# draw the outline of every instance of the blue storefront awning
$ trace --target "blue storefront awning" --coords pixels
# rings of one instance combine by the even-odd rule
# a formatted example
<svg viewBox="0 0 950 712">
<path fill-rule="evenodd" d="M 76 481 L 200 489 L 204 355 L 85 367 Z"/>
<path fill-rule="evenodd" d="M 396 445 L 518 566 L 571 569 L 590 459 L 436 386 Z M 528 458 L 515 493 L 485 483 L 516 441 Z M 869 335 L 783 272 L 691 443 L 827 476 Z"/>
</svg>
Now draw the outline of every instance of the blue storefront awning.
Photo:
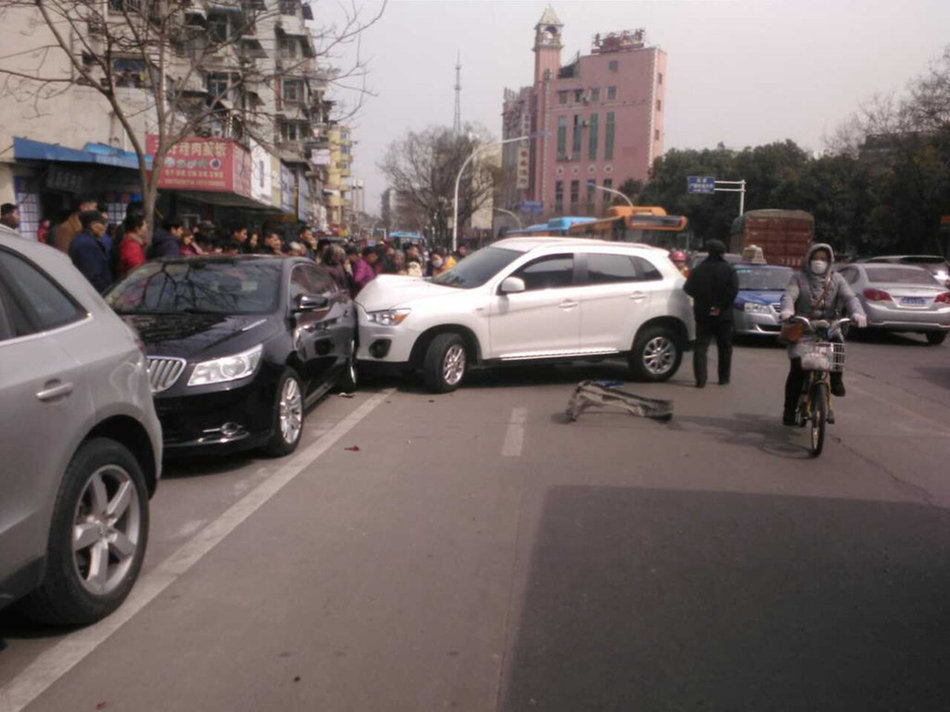
<svg viewBox="0 0 950 712">
<path fill-rule="evenodd" d="M 139 166 L 137 155 L 133 152 L 125 151 L 100 143 L 88 143 L 81 149 L 75 149 L 62 146 L 18 137 L 14 137 L 14 157 L 18 160 L 35 160 L 98 164 L 103 165 L 138 170 Z M 151 169 L 151 157 L 147 158 L 147 166 Z"/>
</svg>

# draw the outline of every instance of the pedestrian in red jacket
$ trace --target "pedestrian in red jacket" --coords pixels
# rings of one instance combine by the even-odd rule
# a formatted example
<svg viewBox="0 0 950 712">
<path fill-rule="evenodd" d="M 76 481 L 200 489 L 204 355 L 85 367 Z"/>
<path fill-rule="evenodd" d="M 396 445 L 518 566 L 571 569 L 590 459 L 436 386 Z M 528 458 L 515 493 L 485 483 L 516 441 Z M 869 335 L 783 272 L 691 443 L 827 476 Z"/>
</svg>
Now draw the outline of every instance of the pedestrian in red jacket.
<svg viewBox="0 0 950 712">
<path fill-rule="evenodd" d="M 119 250 L 117 273 L 118 279 L 122 278 L 131 271 L 146 261 L 145 251 L 146 233 L 146 226 L 144 217 L 136 215 L 128 218 L 124 221 L 124 231 Z"/>
</svg>

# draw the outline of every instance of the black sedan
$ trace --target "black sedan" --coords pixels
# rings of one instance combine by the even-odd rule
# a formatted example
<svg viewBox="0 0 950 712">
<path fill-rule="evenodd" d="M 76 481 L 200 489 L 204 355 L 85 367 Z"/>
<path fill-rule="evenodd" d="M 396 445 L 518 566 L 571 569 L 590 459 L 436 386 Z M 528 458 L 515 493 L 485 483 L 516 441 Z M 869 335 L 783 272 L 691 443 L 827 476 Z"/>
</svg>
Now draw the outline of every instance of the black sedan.
<svg viewBox="0 0 950 712">
<path fill-rule="evenodd" d="M 151 386 L 162 427 L 165 452 L 170 456 L 201 452 L 222 453 L 261 447 L 270 455 L 287 455 L 295 450 L 300 440 L 305 410 L 337 384 L 347 391 L 356 388 L 356 311 L 348 295 L 337 288 L 325 270 L 308 259 L 253 256 L 216 256 L 148 262 L 131 273 L 107 294 L 107 302 L 139 333 L 147 351 Z"/>
</svg>

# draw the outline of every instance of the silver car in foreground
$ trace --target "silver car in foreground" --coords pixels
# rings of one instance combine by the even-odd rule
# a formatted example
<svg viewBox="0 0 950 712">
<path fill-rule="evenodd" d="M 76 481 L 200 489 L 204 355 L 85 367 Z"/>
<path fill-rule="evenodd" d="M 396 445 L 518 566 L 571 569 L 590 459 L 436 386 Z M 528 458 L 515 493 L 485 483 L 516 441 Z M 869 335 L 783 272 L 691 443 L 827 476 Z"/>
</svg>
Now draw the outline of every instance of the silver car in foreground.
<svg viewBox="0 0 950 712">
<path fill-rule="evenodd" d="M 942 344 L 950 328 L 950 292 L 927 270 L 919 266 L 866 262 L 845 265 L 839 271 L 852 287 L 863 307 L 867 316 L 869 328 L 900 332 L 915 332 L 924 334 L 931 345 Z"/>
<path fill-rule="evenodd" d="M 161 431 L 152 400 L 144 354 L 132 331 L 113 313 L 67 257 L 55 249 L 24 239 L 0 235 L 0 607 L 22 598 L 23 612 L 40 621 L 61 624 L 86 624 L 106 616 L 122 603 L 136 580 L 145 552 L 148 537 L 149 503 L 161 472 Z"/>
</svg>

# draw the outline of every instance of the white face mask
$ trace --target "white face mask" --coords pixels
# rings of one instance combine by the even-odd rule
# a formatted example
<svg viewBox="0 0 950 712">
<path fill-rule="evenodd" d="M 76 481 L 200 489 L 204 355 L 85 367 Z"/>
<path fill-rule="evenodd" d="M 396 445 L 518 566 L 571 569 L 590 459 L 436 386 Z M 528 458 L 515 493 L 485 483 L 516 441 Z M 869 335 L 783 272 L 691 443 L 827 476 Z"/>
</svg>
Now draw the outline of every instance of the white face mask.
<svg viewBox="0 0 950 712">
<path fill-rule="evenodd" d="M 438 258 L 434 258 L 433 257 L 432 262 L 433 267 L 438 268 L 442 266 L 442 260 Z"/>
<path fill-rule="evenodd" d="M 828 268 L 828 262 L 821 260 L 815 260 L 810 263 L 812 272 L 817 275 L 821 275 L 825 274 Z"/>
</svg>

